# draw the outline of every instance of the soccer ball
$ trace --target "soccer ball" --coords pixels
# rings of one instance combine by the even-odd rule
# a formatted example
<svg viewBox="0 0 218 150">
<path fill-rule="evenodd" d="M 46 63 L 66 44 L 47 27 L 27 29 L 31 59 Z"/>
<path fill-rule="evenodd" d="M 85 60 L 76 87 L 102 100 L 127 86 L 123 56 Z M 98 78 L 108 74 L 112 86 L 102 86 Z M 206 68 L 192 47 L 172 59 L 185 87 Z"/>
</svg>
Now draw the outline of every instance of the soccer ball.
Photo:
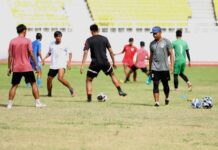
<svg viewBox="0 0 218 150">
<path fill-rule="evenodd" d="M 212 98 L 208 96 L 207 96 L 203 98 L 202 107 L 206 109 L 211 109 L 213 107 Z"/>
<path fill-rule="evenodd" d="M 103 94 L 105 93 L 101 93 L 97 96 L 97 100 L 100 102 L 105 102 L 107 99 L 108 98 L 107 95 Z"/>
<path fill-rule="evenodd" d="M 194 99 L 193 99 L 191 104 L 193 108 L 194 108 L 198 109 L 202 107 L 202 101 L 200 99 L 196 98 Z"/>
</svg>

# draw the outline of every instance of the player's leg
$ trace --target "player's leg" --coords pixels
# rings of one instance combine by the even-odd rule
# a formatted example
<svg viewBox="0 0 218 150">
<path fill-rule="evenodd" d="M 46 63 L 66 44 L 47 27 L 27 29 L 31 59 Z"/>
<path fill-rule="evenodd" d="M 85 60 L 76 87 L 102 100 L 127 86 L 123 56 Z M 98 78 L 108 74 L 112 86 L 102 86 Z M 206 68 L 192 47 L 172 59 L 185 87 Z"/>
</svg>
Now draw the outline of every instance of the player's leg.
<svg viewBox="0 0 218 150">
<path fill-rule="evenodd" d="M 161 72 L 161 81 L 163 85 L 164 95 L 165 93 L 165 105 L 168 105 L 169 103 L 169 99 L 170 89 L 169 85 L 170 75 L 169 71 L 165 71 Z"/>
<path fill-rule="evenodd" d="M 18 84 L 15 84 L 14 86 L 13 84 L 9 91 L 9 100 L 13 100 L 16 94 L 16 90 L 18 86 Z"/>
<path fill-rule="evenodd" d="M 105 74 L 106 75 L 108 76 L 109 74 L 114 85 L 117 89 L 118 90 L 118 94 L 121 96 L 125 96 L 128 95 L 124 92 L 122 90 L 119 82 L 113 71 L 113 69 L 109 62 L 108 62 L 101 68 Z"/>
<path fill-rule="evenodd" d="M 180 76 L 187 84 L 189 91 L 193 90 L 192 89 L 192 85 L 188 78 L 185 74 L 181 73 Z"/>
<path fill-rule="evenodd" d="M 40 87 L 41 89 L 42 85 L 42 68 L 40 64 L 37 66 L 39 66 L 39 70 L 37 74 L 37 83 L 38 87 Z"/>
<path fill-rule="evenodd" d="M 133 73 L 133 81 L 136 82 L 137 78 L 137 72 L 135 70 Z"/>
<path fill-rule="evenodd" d="M 57 75 L 58 71 L 58 70 L 49 69 L 47 80 L 47 92 L 48 92 L 47 96 L 51 97 L 52 95 L 52 86 L 53 88 L 52 84 L 53 78 Z"/>
<path fill-rule="evenodd" d="M 58 70 L 58 79 L 64 86 L 68 88 L 71 94 L 71 96 L 75 96 L 75 93 L 69 82 L 65 79 L 64 80 L 65 69 L 63 68 L 59 69 Z"/>
<path fill-rule="evenodd" d="M 182 79 L 186 82 L 189 90 L 190 92 L 192 89 L 192 85 L 187 76 L 184 74 L 186 65 L 184 62 L 181 66 L 181 70 L 180 74 L 179 74 Z"/>
<path fill-rule="evenodd" d="M 179 86 L 178 78 L 178 74 L 174 74 L 174 87 L 177 92 L 178 88 L 178 84 Z"/>
<path fill-rule="evenodd" d="M 128 66 L 125 62 L 123 65 L 124 69 L 125 77 L 127 77 L 128 73 Z"/>
<path fill-rule="evenodd" d="M 178 74 L 179 75 L 181 71 L 181 63 L 175 62 L 174 67 L 174 85 L 175 91 L 177 91 L 179 86 Z"/>
<path fill-rule="evenodd" d="M 130 69 L 127 75 L 126 74 L 126 78 L 124 82 L 125 83 L 126 83 L 130 81 L 129 78 L 130 76 L 133 72 L 132 68 L 131 71 Z"/>
<path fill-rule="evenodd" d="M 113 83 L 117 89 L 118 90 L 118 94 L 121 96 L 126 96 L 127 94 L 126 93 L 122 91 L 120 84 L 117 78 L 113 72 L 111 72 L 110 75 L 111 78 Z"/>
<path fill-rule="evenodd" d="M 137 68 L 134 64 L 130 69 L 128 73 L 124 82 L 127 83 L 129 81 L 130 75 L 134 72 L 136 72 Z"/>
<path fill-rule="evenodd" d="M 92 101 L 92 84 L 93 78 L 92 77 L 88 77 L 87 75 L 86 82 L 86 89 L 87 97 L 87 101 L 90 102 Z"/>
<path fill-rule="evenodd" d="M 46 105 L 41 103 L 39 96 L 39 92 L 36 82 L 35 78 L 34 73 L 33 71 L 29 72 L 25 72 L 24 75 L 26 82 L 27 80 L 29 84 L 30 83 L 32 87 L 32 93 L 35 99 L 35 106 L 39 108 L 47 106 Z"/>
<path fill-rule="evenodd" d="M 148 71 L 147 67 L 143 67 L 145 68 L 141 68 L 141 70 L 144 74 L 145 73 L 146 76 L 148 76 Z"/>
<path fill-rule="evenodd" d="M 9 91 L 9 94 L 7 108 L 10 109 L 11 109 L 13 104 L 13 100 L 16 94 L 16 90 L 20 82 L 22 77 L 22 73 L 13 73 L 12 78 L 11 85 L 12 83 L 12 85 Z"/>
<path fill-rule="evenodd" d="M 86 88 L 87 98 L 87 102 L 91 102 L 92 100 L 92 82 L 95 77 L 97 77 L 100 70 L 100 67 L 93 62 L 92 61 L 87 72 L 86 83 Z"/>
<path fill-rule="evenodd" d="M 158 72 L 156 71 L 152 71 L 153 83 L 153 94 L 155 102 L 155 106 L 154 104 L 155 107 L 159 107 L 160 103 L 159 100 L 160 102 L 159 95 L 159 82 L 160 78 Z"/>
</svg>

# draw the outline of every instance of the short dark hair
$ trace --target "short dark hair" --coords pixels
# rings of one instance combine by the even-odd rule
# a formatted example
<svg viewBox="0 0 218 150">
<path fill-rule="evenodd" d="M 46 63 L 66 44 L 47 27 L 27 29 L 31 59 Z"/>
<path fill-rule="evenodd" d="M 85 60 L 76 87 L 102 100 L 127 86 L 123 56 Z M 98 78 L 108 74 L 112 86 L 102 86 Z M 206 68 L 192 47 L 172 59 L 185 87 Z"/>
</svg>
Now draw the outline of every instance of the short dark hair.
<svg viewBox="0 0 218 150">
<path fill-rule="evenodd" d="M 62 36 L 62 32 L 60 31 L 55 31 L 54 33 L 54 37 Z"/>
<path fill-rule="evenodd" d="M 27 27 L 23 24 L 21 24 L 16 27 L 18 35 L 19 34 L 23 32 L 23 31 L 27 30 Z"/>
<path fill-rule="evenodd" d="M 141 47 L 145 46 L 145 42 L 143 41 L 141 41 L 140 44 Z"/>
<path fill-rule="evenodd" d="M 41 33 L 37 33 L 36 35 L 36 39 L 39 40 L 43 39 L 42 38 L 42 34 Z"/>
<path fill-rule="evenodd" d="M 176 33 L 177 38 L 178 37 L 182 37 L 182 30 L 177 30 Z"/>
<path fill-rule="evenodd" d="M 135 40 L 133 38 L 129 38 L 129 42 L 133 42 Z"/>
<path fill-rule="evenodd" d="M 92 24 L 90 27 L 90 30 L 93 32 L 98 32 L 99 30 L 98 26 L 96 24 Z"/>
</svg>

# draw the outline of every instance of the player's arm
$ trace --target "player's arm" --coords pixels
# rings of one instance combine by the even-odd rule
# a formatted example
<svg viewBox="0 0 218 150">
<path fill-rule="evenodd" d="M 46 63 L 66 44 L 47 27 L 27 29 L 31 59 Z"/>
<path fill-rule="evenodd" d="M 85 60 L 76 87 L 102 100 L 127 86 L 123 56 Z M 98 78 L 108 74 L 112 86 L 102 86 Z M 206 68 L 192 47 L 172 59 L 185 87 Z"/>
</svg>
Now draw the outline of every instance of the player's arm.
<svg viewBox="0 0 218 150">
<path fill-rule="evenodd" d="M 9 50 L 8 57 L 8 70 L 7 75 L 9 76 L 11 73 L 11 69 L 12 57 L 10 52 Z"/>
<path fill-rule="evenodd" d="M 112 54 L 115 56 L 116 55 L 120 55 L 124 53 L 125 51 L 125 46 L 124 48 L 121 52 Z"/>
<path fill-rule="evenodd" d="M 174 61 L 174 55 L 172 47 L 169 52 L 170 60 L 170 69 L 171 73 L 173 73 Z"/>
<path fill-rule="evenodd" d="M 151 72 L 151 69 L 153 57 L 153 52 L 151 52 L 149 60 L 149 67 L 148 74 L 152 73 Z"/>
<path fill-rule="evenodd" d="M 50 50 L 42 60 L 42 64 L 44 65 L 45 64 L 45 60 L 51 56 L 51 53 Z"/>
<path fill-rule="evenodd" d="M 186 52 L 187 57 L 189 62 L 188 61 L 188 66 L 191 66 L 191 60 L 190 56 L 189 49 L 187 49 Z"/>
<path fill-rule="evenodd" d="M 41 50 L 39 50 L 37 54 L 40 58 L 42 60 L 43 60 L 41 52 Z"/>
<path fill-rule="evenodd" d="M 85 48 L 83 55 L 82 63 L 80 68 L 80 72 L 82 75 L 83 71 L 83 68 L 85 64 L 88 54 L 88 50 L 86 49 Z"/>
<path fill-rule="evenodd" d="M 150 56 L 148 52 L 146 50 L 146 55 L 145 60 L 150 60 Z"/>
<path fill-rule="evenodd" d="M 114 53 L 113 52 L 112 48 L 108 48 L 109 53 L 113 64 L 113 67 L 116 68 L 117 67 L 115 63 Z"/>
</svg>

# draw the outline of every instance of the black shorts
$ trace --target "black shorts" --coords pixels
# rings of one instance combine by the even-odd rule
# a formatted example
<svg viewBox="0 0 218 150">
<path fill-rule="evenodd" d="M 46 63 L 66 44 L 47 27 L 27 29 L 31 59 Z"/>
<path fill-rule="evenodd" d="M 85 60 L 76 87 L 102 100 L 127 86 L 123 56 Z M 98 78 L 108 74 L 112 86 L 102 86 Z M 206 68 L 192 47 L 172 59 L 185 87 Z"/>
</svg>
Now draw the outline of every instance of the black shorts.
<svg viewBox="0 0 218 150">
<path fill-rule="evenodd" d="M 147 73 L 147 67 L 143 68 L 138 68 L 137 66 L 133 65 L 131 68 L 131 70 L 136 71 L 137 69 L 141 69 L 142 72 Z"/>
<path fill-rule="evenodd" d="M 23 76 L 24 76 L 26 84 L 27 83 L 32 83 L 36 82 L 35 76 L 33 71 L 29 71 L 31 72 L 14 72 L 12 76 L 12 79 L 11 83 L 12 85 L 16 85 L 19 84 Z"/>
<path fill-rule="evenodd" d="M 155 81 L 160 81 L 158 80 L 165 81 L 169 81 L 170 79 L 170 72 L 168 71 L 153 71 L 152 69 L 152 75 L 151 73 L 152 77 L 152 80 Z"/>
<path fill-rule="evenodd" d="M 59 70 L 60 69 L 49 69 L 48 76 L 53 77 L 53 78 L 58 74 Z M 64 70 L 65 70 L 65 69 L 64 68 Z"/>
<path fill-rule="evenodd" d="M 93 78 L 98 76 L 98 73 L 102 70 L 105 74 L 106 75 L 110 75 L 113 71 L 113 69 L 109 62 L 103 63 L 105 64 L 98 65 L 97 63 L 93 62 L 92 61 L 88 69 L 87 73 L 87 77 L 89 77 Z"/>
</svg>

